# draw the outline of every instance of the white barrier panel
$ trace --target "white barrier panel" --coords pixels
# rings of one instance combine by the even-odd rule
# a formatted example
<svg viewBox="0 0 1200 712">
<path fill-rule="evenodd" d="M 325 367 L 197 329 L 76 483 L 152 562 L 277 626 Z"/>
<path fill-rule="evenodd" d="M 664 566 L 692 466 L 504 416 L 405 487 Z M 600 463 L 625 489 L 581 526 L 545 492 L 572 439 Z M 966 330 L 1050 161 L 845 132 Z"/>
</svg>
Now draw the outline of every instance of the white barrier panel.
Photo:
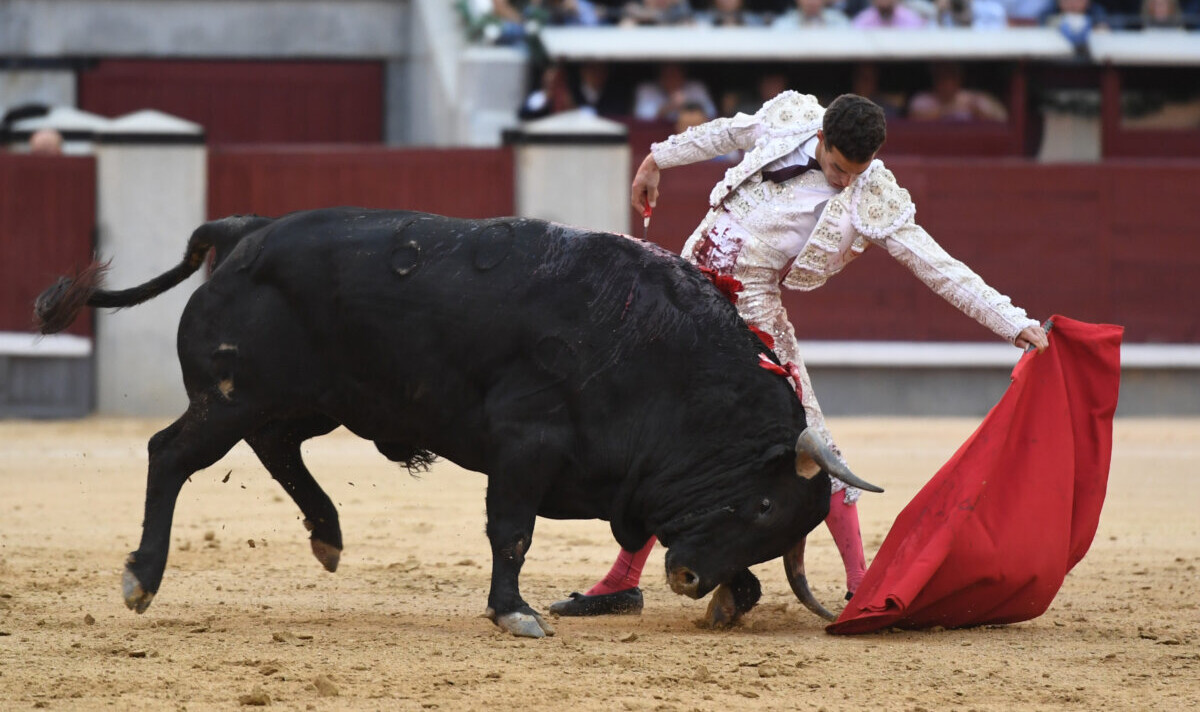
<svg viewBox="0 0 1200 712">
<path fill-rule="evenodd" d="M 97 168 L 98 252 L 102 260 L 113 259 L 106 281 L 110 288 L 129 288 L 158 275 L 179 263 L 183 256 L 188 236 L 206 219 L 207 151 L 200 126 L 150 110 L 117 119 L 97 135 Z M 185 303 L 201 281 L 199 273 L 163 295 L 134 308 L 120 311 L 96 310 L 97 411 L 106 414 L 148 416 L 179 415 L 188 405 L 175 347 L 177 326 Z"/>
<path fill-rule="evenodd" d="M 1057 30 L 1049 28 L 1012 28 L 997 32 L 945 28 L 896 31 L 888 29 L 874 30 L 835 28 L 776 30 L 769 28 L 688 27 L 594 28 L 555 27 L 543 29 L 539 36 L 551 59 L 571 61 L 730 61 L 734 62 L 843 61 L 860 59 L 925 61 L 935 59 L 975 60 L 990 59 L 1015 59 L 1066 60 L 1075 56 L 1071 45 Z"/>
<path fill-rule="evenodd" d="M 506 133 L 506 141 L 515 145 L 516 213 L 523 217 L 534 217 L 591 229 L 625 234 L 629 231 L 629 193 L 630 159 L 626 128 L 621 124 L 578 110 L 559 114 L 525 124 L 520 130 Z"/>
</svg>

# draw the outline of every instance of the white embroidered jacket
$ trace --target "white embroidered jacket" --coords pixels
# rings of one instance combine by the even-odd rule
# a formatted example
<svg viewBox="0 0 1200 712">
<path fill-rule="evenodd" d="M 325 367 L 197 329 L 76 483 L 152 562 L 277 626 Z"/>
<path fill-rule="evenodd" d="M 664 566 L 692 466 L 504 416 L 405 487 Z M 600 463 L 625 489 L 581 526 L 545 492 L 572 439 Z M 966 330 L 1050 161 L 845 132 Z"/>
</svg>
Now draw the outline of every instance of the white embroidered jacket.
<svg viewBox="0 0 1200 712">
<path fill-rule="evenodd" d="M 811 235 L 781 280 L 786 287 L 805 291 L 815 289 L 873 244 L 883 247 L 930 288 L 960 310 L 1011 343 L 1024 328 L 1038 324 L 964 264 L 947 254 L 915 220 L 915 204 L 881 161 L 875 160 L 853 183 L 828 201 Z M 769 220 L 769 212 L 753 208 L 784 194 L 762 178 L 761 169 L 800 147 L 820 129 L 824 112 L 816 98 L 787 90 L 768 102 L 755 114 L 713 120 L 651 146 L 656 163 L 662 169 L 709 159 L 740 149 L 747 152 L 741 162 L 729 169 L 710 194 L 710 210 L 686 243 L 682 255 L 695 263 L 695 251 L 724 211 L 742 223 L 748 233 L 770 246 L 782 242 L 774 237 L 787 228 Z"/>
</svg>

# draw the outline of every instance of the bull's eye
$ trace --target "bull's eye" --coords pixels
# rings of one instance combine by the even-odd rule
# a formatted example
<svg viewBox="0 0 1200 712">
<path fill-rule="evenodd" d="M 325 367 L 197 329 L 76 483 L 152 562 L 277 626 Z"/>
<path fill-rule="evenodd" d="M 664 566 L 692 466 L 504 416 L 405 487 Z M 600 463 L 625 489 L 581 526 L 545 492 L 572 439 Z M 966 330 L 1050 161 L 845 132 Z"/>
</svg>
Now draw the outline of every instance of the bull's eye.
<svg viewBox="0 0 1200 712">
<path fill-rule="evenodd" d="M 761 501 L 759 507 L 759 516 L 763 516 L 769 513 L 772 507 L 772 503 L 770 499 L 764 497 Z"/>
</svg>

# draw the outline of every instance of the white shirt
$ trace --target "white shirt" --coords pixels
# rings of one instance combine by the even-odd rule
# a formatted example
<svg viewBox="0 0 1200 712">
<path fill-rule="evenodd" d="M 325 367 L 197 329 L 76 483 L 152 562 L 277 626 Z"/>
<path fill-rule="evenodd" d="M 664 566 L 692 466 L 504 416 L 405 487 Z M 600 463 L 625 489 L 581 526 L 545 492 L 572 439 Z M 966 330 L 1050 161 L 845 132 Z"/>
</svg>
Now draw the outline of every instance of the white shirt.
<svg viewBox="0 0 1200 712">
<path fill-rule="evenodd" d="M 792 193 L 782 209 L 785 224 L 789 226 L 787 233 L 788 238 L 772 246 L 792 258 L 805 247 L 828 200 L 840 191 L 829 185 L 818 165 L 806 173 L 780 185 L 780 189 Z M 766 170 L 775 170 L 815 160 L 819 139 L 814 136 L 797 150 L 767 165 Z"/>
</svg>

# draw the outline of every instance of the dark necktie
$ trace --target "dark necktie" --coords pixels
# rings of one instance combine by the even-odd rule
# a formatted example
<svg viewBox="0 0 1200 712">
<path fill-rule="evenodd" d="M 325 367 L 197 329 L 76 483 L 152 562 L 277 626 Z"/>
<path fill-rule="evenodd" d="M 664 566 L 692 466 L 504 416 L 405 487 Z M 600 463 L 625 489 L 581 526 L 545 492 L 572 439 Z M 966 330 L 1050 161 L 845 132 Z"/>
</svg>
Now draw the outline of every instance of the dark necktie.
<svg viewBox="0 0 1200 712">
<path fill-rule="evenodd" d="M 791 179 L 819 166 L 818 161 L 814 158 L 809 158 L 808 162 L 803 164 L 798 164 L 775 170 L 763 170 L 762 174 L 765 179 L 777 183 L 781 183 Z"/>
</svg>

